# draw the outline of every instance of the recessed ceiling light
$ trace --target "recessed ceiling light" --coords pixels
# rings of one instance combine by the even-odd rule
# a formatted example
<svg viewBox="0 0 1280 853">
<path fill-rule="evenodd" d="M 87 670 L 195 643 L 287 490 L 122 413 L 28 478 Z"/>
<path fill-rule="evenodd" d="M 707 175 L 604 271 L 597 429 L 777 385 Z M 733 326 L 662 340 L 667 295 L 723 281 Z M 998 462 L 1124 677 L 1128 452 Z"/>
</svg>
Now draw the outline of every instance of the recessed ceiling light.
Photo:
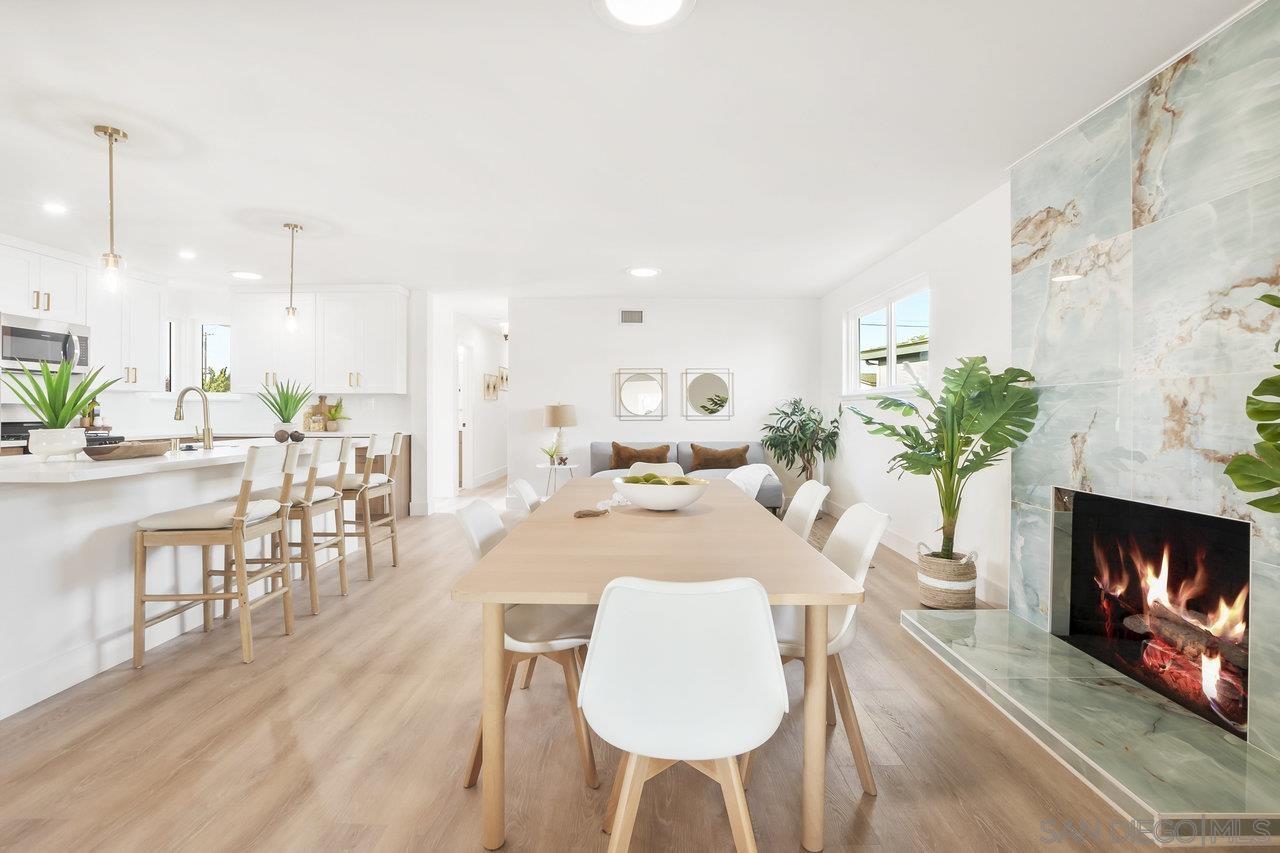
<svg viewBox="0 0 1280 853">
<path fill-rule="evenodd" d="M 593 4 L 598 14 L 609 23 L 622 29 L 635 32 L 649 32 L 673 26 L 686 18 L 690 14 L 695 0 L 593 0 Z"/>
<path fill-rule="evenodd" d="M 1053 282 L 1069 282 L 1079 280 L 1085 277 L 1081 274 L 1073 273 L 1068 273 L 1052 276 L 1050 280 Z"/>
<path fill-rule="evenodd" d="M 229 274 L 234 278 L 242 280 L 260 280 L 264 277 L 262 275 L 254 272 L 244 271 L 233 271 Z"/>
<path fill-rule="evenodd" d="M 185 260 L 194 260 L 197 256 L 193 250 L 186 249 L 178 250 L 178 258 Z"/>
<path fill-rule="evenodd" d="M 57 201 L 48 201 L 43 204 L 44 213 L 54 216 L 61 216 L 66 214 L 68 209 L 65 204 Z"/>
<path fill-rule="evenodd" d="M 634 277 L 641 278 L 648 278 L 655 277 L 661 274 L 662 269 L 654 267 L 632 267 L 627 270 L 628 274 Z"/>
</svg>

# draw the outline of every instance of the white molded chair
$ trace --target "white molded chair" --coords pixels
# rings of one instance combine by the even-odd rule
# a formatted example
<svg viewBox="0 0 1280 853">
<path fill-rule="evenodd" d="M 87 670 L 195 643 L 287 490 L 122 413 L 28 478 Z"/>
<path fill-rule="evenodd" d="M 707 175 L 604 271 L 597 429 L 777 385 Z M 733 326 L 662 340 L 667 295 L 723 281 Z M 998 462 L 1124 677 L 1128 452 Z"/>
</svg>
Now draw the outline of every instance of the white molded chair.
<svg viewBox="0 0 1280 853">
<path fill-rule="evenodd" d="M 807 541 L 823 502 L 830 492 L 830 488 L 816 481 L 810 480 L 802 484 L 792 498 L 783 517 L 783 522 L 803 539 Z"/>
<path fill-rule="evenodd" d="M 625 577 L 609 582 L 601 597 L 578 702 L 596 734 L 626 753 L 617 771 L 604 824 L 611 835 L 609 853 L 627 851 L 644 783 L 676 762 L 686 762 L 720 784 L 738 851 L 756 851 L 737 755 L 750 752 L 774 734 L 788 706 L 787 695 L 766 593 L 757 580 L 744 578 L 698 583 L 672 583 Z"/>
<path fill-rule="evenodd" d="M 596 607 L 577 605 L 524 604 L 507 607 L 505 615 L 505 674 L 504 705 L 509 702 L 516 675 L 516 667 L 522 661 L 530 661 L 522 687 L 527 687 L 538 656 L 550 658 L 561 666 L 565 678 L 566 694 L 574 724 L 586 783 L 594 789 L 599 784 L 588 728 L 576 700 L 579 687 L 579 650 L 585 647 L 590 638 Z M 503 539 L 507 532 L 498 511 L 485 502 L 476 500 L 459 509 L 456 514 L 472 557 L 478 561 Z M 482 725 L 478 727 L 464 788 L 471 788 L 477 783 L 482 763 Z"/>
<path fill-rule="evenodd" d="M 685 472 L 679 464 L 674 462 L 655 463 L 645 462 L 634 462 L 627 471 L 629 476 L 641 476 L 648 473 L 653 473 L 664 477 L 682 476 Z"/>
<path fill-rule="evenodd" d="M 509 484 L 507 492 L 507 505 L 509 510 L 526 514 L 531 513 L 540 506 L 542 499 L 527 480 L 518 477 Z"/>
<path fill-rule="evenodd" d="M 831 685 L 828 700 L 828 725 L 835 725 L 835 709 L 830 697 L 834 694 L 864 791 L 874 796 L 877 792 L 840 654 L 852 644 L 856 634 L 856 606 L 832 606 L 828 610 L 828 677 Z M 863 586 L 875 551 L 890 521 L 890 516 L 876 510 L 863 502 L 849 508 L 839 519 L 823 549 L 823 554 L 840 568 L 859 586 Z M 779 650 L 783 663 L 805 659 L 805 616 L 803 607 L 784 605 L 772 607 Z M 743 772 L 745 777 L 749 774 L 750 761 L 748 757 Z"/>
</svg>

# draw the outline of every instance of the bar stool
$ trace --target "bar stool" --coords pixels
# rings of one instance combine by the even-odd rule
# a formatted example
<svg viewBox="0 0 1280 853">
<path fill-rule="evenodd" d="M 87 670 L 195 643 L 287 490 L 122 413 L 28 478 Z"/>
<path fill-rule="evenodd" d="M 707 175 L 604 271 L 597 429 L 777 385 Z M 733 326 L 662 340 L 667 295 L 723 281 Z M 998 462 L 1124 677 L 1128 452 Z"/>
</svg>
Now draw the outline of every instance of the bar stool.
<svg viewBox="0 0 1280 853">
<path fill-rule="evenodd" d="M 354 454 L 350 451 L 352 457 L 340 473 L 320 480 L 321 485 L 330 486 L 340 491 L 344 500 L 354 501 L 356 505 L 355 519 L 343 519 L 345 536 L 363 539 L 368 580 L 374 580 L 374 567 L 372 551 L 374 531 L 382 526 L 388 529 L 388 535 L 381 538 L 379 542 L 391 539 L 392 566 L 398 566 L 398 531 L 394 495 L 395 477 L 398 469 L 403 437 L 400 432 L 393 435 L 372 435 L 369 440 L 363 472 L 355 472 Z M 384 458 L 384 472 L 373 471 L 375 459 Z M 383 512 L 373 513 L 373 501 L 380 499 Z"/>
<path fill-rule="evenodd" d="M 337 564 L 341 595 L 348 596 L 348 584 L 342 498 L 336 489 L 321 482 L 320 470 L 337 465 L 336 479 L 344 476 L 351 451 L 352 438 L 316 438 L 311 444 L 308 474 L 305 482 L 292 486 L 287 517 L 289 521 L 299 523 L 299 541 L 288 541 L 290 564 L 301 564 L 303 580 L 308 582 L 312 615 L 319 614 L 318 571 Z M 335 521 L 333 531 L 316 530 L 315 519 L 333 512 Z M 317 550 L 336 550 L 338 554 L 322 563 L 317 563 Z M 253 492 L 253 499 L 270 498 L 274 490 L 269 488 Z M 251 564 L 263 561 L 249 560 Z"/>
<path fill-rule="evenodd" d="M 224 601 L 224 617 L 232 599 L 238 601 L 243 659 L 247 664 L 253 660 L 251 609 L 279 597 L 283 599 L 285 635 L 294 633 L 289 563 L 269 560 L 250 573 L 245 553 L 246 541 L 272 535 L 278 541 L 283 537 L 287 504 L 298 454 L 298 445 L 249 448 L 238 495 L 234 500 L 225 500 L 154 514 L 139 521 L 134 544 L 134 568 L 135 590 L 133 636 L 133 667 L 142 668 L 145 649 L 145 629 L 202 604 L 204 613 L 203 631 L 211 630 L 213 601 Z M 147 547 L 198 545 L 202 548 L 202 593 L 147 594 L 146 589 Z M 278 474 L 283 478 L 274 498 L 253 498 L 253 483 Z M 221 545 L 228 554 L 229 565 L 222 571 L 211 569 L 211 552 L 214 545 Z M 148 619 L 144 611 L 147 602 L 175 602 L 173 607 Z M 250 601 L 249 584 L 266 579 L 272 590 Z M 212 590 L 212 577 L 222 574 L 222 590 Z"/>
</svg>

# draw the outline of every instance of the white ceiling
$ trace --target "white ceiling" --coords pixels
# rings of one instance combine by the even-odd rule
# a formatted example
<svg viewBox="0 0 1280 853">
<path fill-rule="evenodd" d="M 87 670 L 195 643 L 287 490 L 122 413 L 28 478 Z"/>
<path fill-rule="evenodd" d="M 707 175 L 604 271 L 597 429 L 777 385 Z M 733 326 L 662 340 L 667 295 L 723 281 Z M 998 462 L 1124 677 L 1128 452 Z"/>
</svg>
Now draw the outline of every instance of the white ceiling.
<svg viewBox="0 0 1280 853">
<path fill-rule="evenodd" d="M 618 293 L 702 295 L 820 295 L 1000 184 L 1010 163 L 1130 84 L 1242 7 L 1247 0 L 871 2 L 864 0 L 700 0 L 689 19 L 665 33 L 631 34 L 603 24 L 587 0 L 422 0 L 371 3 L 238 0 L 197 4 L 158 0 L 5 0 L 0 45 L 0 231 L 94 256 L 105 250 L 105 146 L 90 126 L 107 121 L 131 133 L 118 155 L 119 247 L 131 266 L 187 281 L 225 283 L 229 269 L 257 270 L 276 283 L 287 276 L 287 220 L 300 222 L 298 282 L 389 282 L 481 297 Z M 665 275 L 641 282 L 622 273 L 637 264 L 661 266 Z M 56 197 L 72 209 L 63 219 L 46 217 L 40 205 Z M 189 246 L 200 254 L 196 261 L 178 261 L 176 251 Z"/>
</svg>

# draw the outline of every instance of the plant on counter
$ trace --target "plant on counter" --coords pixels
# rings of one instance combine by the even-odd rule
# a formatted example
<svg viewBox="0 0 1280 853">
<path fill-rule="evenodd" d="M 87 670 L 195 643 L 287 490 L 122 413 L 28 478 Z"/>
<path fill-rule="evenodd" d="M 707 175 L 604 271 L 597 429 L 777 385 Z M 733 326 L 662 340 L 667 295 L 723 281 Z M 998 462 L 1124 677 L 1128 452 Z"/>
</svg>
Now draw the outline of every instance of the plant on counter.
<svg viewBox="0 0 1280 853">
<path fill-rule="evenodd" d="M 273 385 L 263 384 L 263 390 L 256 394 L 263 403 L 279 420 L 280 424 L 292 424 L 307 402 L 313 390 L 311 386 L 304 386 L 299 382 L 287 380 Z"/>
<path fill-rule="evenodd" d="M 331 421 L 341 421 L 351 419 L 344 414 L 344 404 L 341 397 L 336 402 L 327 408 L 326 415 L 327 419 Z"/>
<path fill-rule="evenodd" d="M 548 459 L 548 463 L 553 466 L 556 465 L 557 457 L 559 453 L 558 445 L 554 444 L 547 447 L 540 447 L 539 449 Z"/>
<path fill-rule="evenodd" d="M 3 380 L 30 412 L 41 422 L 45 429 L 55 430 L 66 429 L 86 411 L 91 411 L 98 395 L 119 381 L 119 377 L 94 385 L 103 368 L 99 367 L 72 385 L 73 367 L 72 362 L 62 361 L 56 371 L 51 371 L 47 362 L 41 362 L 38 377 L 22 364 L 23 376 L 13 373 L 3 373 Z"/>
<path fill-rule="evenodd" d="M 766 434 L 760 443 L 789 470 L 795 470 L 798 465 L 803 480 L 813 479 L 819 457 L 828 461 L 835 457 L 840 433 L 840 406 L 829 423 L 825 422 L 823 412 L 816 407 L 806 406 L 802 398 L 795 398 L 787 401 L 769 414 L 776 421 L 761 428 Z"/>
</svg>

